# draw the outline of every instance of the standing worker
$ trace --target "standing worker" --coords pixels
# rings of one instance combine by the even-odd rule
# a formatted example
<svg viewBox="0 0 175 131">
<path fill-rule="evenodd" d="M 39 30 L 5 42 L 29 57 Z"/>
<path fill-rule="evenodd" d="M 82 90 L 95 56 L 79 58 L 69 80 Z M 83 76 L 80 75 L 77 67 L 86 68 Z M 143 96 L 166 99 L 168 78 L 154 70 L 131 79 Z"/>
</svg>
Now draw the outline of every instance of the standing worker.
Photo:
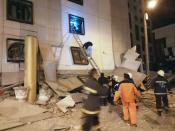
<svg viewBox="0 0 175 131">
<path fill-rule="evenodd" d="M 105 76 L 104 73 L 101 73 L 99 79 L 98 77 L 98 82 L 101 86 L 108 85 L 109 81 Z"/>
<path fill-rule="evenodd" d="M 123 108 L 124 121 L 128 123 L 130 118 L 131 126 L 133 126 L 137 127 L 137 123 L 136 108 L 135 99 L 135 95 L 139 97 L 141 96 L 140 92 L 138 91 L 136 87 L 130 79 L 130 73 L 126 73 L 128 74 L 124 74 L 124 81 L 123 81 L 120 83 L 118 91 L 116 91 L 114 98 L 114 102 L 117 102 L 118 98 L 121 97 Z"/>
<path fill-rule="evenodd" d="M 85 120 L 83 126 L 82 125 L 83 131 L 91 131 L 91 128 L 95 127 L 99 125 L 99 119 L 98 115 L 100 111 L 100 95 L 104 95 L 104 92 L 107 92 L 103 90 L 106 88 L 101 88 L 101 87 L 96 78 L 97 78 L 98 74 L 96 69 L 92 69 L 89 74 L 88 80 L 87 78 L 84 84 L 84 88 L 86 91 L 88 95 L 87 94 L 87 98 L 88 99 L 84 100 L 84 104 L 82 109 L 81 110 L 85 116 Z"/>
<path fill-rule="evenodd" d="M 154 88 L 154 92 L 156 100 L 156 106 L 158 115 L 161 116 L 162 110 L 162 101 L 163 103 L 163 107 L 165 111 L 165 113 L 168 113 L 168 109 L 169 105 L 168 104 L 168 99 L 167 94 L 169 91 L 170 95 L 172 93 L 170 87 L 168 85 L 168 81 L 165 77 L 165 72 L 162 70 L 160 70 L 156 73 L 158 74 L 157 78 L 154 79 L 152 83 L 152 85 Z"/>
</svg>

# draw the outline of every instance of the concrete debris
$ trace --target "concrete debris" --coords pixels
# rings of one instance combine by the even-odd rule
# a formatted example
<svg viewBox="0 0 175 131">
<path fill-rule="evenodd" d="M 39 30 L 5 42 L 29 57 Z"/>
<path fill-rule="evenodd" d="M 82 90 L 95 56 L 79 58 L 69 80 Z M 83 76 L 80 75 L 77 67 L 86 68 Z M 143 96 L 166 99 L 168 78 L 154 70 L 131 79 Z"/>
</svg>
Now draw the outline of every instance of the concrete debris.
<svg viewBox="0 0 175 131">
<path fill-rule="evenodd" d="M 69 110 L 66 109 L 69 107 L 73 107 L 75 104 L 75 102 L 70 95 L 61 100 L 57 103 L 56 104 L 59 109 L 63 112 L 65 113 Z"/>
<path fill-rule="evenodd" d="M 138 72 L 125 68 L 118 67 L 120 68 L 116 68 L 113 73 L 121 78 L 123 78 L 124 73 L 128 73 L 128 72 L 132 73 L 134 82 L 135 82 L 136 86 L 139 86 L 146 77 L 146 75 L 142 73 Z"/>
<path fill-rule="evenodd" d="M 15 92 L 16 99 L 19 100 L 25 100 L 27 97 L 27 88 L 24 88 L 22 85 L 21 87 L 17 87 L 13 88 Z"/>
<path fill-rule="evenodd" d="M 39 104 L 46 105 L 48 101 L 49 101 L 53 94 L 53 92 L 49 89 L 43 88 L 42 87 L 39 91 L 38 99 L 36 103 Z"/>
<path fill-rule="evenodd" d="M 86 95 L 82 93 L 71 93 L 71 95 L 72 99 L 76 102 L 74 103 L 79 103 L 83 102 L 84 98 L 85 100 Z"/>
<path fill-rule="evenodd" d="M 141 63 L 140 61 L 136 60 L 139 56 L 138 52 L 137 54 L 136 51 L 136 46 L 134 46 L 134 47 L 130 49 L 125 53 L 123 57 L 124 57 L 124 58 L 120 66 L 121 67 L 127 68 L 134 71 L 138 71 L 139 68 Z"/>
<path fill-rule="evenodd" d="M 61 87 L 63 87 L 62 90 L 68 92 L 72 91 L 73 90 L 82 86 L 83 86 L 83 83 L 76 77 L 67 77 L 69 78 L 64 78 L 66 79 L 62 78 L 57 80 L 58 85 Z"/>
<path fill-rule="evenodd" d="M 66 78 L 61 78 L 57 80 L 57 82 L 46 81 L 46 82 L 53 91 L 59 96 L 65 96 L 69 94 L 68 92 L 70 92 L 77 89 L 78 88 L 82 87 L 83 85 L 83 83 L 76 77 L 70 77 Z"/>
<path fill-rule="evenodd" d="M 127 68 L 131 70 L 136 71 L 139 69 L 141 62 L 139 61 L 132 61 L 129 59 L 125 59 L 127 60 L 124 60 L 120 66 L 121 67 Z"/>
<path fill-rule="evenodd" d="M 2 90 L 4 91 L 12 89 L 13 87 L 17 87 L 22 85 L 24 82 L 23 81 L 20 81 L 13 83 L 7 86 L 2 87 L 1 91 Z"/>
<path fill-rule="evenodd" d="M 136 51 L 136 46 L 135 46 L 130 49 L 128 49 L 128 50 L 124 55 L 123 57 L 126 59 L 136 60 L 139 56 L 140 54 L 139 55 Z"/>
<path fill-rule="evenodd" d="M 61 90 L 58 84 L 55 82 L 46 81 L 46 82 L 49 86 L 56 94 L 57 96 L 62 97 L 68 95 L 69 95 L 69 93 Z"/>
</svg>

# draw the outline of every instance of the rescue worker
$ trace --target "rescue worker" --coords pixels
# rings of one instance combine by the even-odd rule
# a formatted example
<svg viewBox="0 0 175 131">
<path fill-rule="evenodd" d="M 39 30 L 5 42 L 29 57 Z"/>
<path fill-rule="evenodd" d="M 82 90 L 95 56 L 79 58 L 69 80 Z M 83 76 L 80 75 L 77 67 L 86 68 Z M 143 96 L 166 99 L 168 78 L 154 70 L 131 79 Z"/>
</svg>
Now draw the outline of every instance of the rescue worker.
<svg viewBox="0 0 175 131">
<path fill-rule="evenodd" d="M 168 86 L 168 82 L 166 78 L 165 77 L 165 72 L 162 70 L 160 70 L 157 72 L 158 76 L 153 80 L 152 85 L 154 87 L 154 91 L 156 102 L 157 113 L 160 117 L 161 115 L 163 107 L 165 111 L 165 113 L 168 113 L 168 109 L 169 105 L 168 104 L 168 99 L 167 94 L 169 91 L 170 95 L 172 93 L 170 87 Z M 163 105 L 162 107 L 162 103 L 163 101 Z"/>
<path fill-rule="evenodd" d="M 106 85 L 108 85 L 109 81 L 104 75 L 104 73 L 101 73 L 100 77 L 98 78 L 98 82 L 101 86 Z"/>
<path fill-rule="evenodd" d="M 93 43 L 89 41 L 89 42 L 84 43 L 83 47 L 85 50 L 89 60 L 92 56 L 92 49 Z"/>
<path fill-rule="evenodd" d="M 114 95 L 116 91 L 117 91 L 119 87 L 118 76 L 114 75 L 113 77 L 112 75 L 112 91 Z"/>
<path fill-rule="evenodd" d="M 141 95 L 139 91 L 138 91 L 136 87 L 130 79 L 130 73 L 126 73 L 128 74 L 124 74 L 124 80 L 120 83 L 118 91 L 116 91 L 114 98 L 114 103 L 115 101 L 116 103 L 120 96 L 121 97 L 123 108 L 124 121 L 128 123 L 130 118 L 131 127 L 132 126 L 138 127 L 137 126 L 137 121 L 136 110 L 135 95 L 138 97 L 142 96 Z"/>
<path fill-rule="evenodd" d="M 96 69 L 92 69 L 89 74 L 89 76 L 85 81 L 84 85 L 84 89 L 85 89 L 88 95 L 87 94 L 87 98 L 88 99 L 84 100 L 84 104 L 82 109 L 81 110 L 85 116 L 85 118 L 84 116 L 85 120 L 84 123 L 82 127 L 84 131 L 91 131 L 91 128 L 99 125 L 99 119 L 98 115 L 100 111 L 100 97 L 101 95 L 105 95 L 104 92 L 105 92 L 104 89 L 106 88 L 101 88 L 100 84 L 98 83 L 97 78 L 96 80 L 98 74 Z"/>
</svg>

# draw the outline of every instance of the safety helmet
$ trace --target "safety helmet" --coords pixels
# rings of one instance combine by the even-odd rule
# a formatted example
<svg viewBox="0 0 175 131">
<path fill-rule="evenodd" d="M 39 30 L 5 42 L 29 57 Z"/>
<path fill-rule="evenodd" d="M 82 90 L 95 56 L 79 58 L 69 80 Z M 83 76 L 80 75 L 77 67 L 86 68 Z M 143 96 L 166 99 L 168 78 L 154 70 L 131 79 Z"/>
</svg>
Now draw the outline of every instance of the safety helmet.
<svg viewBox="0 0 175 131">
<path fill-rule="evenodd" d="M 113 78 L 115 81 L 118 81 L 118 76 L 114 75 Z"/>
<path fill-rule="evenodd" d="M 163 77 L 165 76 L 165 72 L 162 70 L 160 70 L 156 73 L 159 75 Z"/>
<path fill-rule="evenodd" d="M 131 80 L 133 78 L 132 73 L 128 73 L 130 72 L 127 73 L 129 76 Z"/>
</svg>

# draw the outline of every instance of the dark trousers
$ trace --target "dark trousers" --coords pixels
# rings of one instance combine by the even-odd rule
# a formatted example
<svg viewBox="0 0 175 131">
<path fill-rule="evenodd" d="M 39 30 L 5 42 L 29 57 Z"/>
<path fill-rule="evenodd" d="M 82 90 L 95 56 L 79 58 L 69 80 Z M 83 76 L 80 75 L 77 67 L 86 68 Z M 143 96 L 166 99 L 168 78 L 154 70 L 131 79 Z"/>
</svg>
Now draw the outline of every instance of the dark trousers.
<svg viewBox="0 0 175 131">
<path fill-rule="evenodd" d="M 83 126 L 82 125 L 83 131 L 91 131 L 91 129 L 94 125 L 95 126 L 99 125 L 99 119 L 98 114 L 94 115 L 89 115 L 85 114 L 85 118 L 84 116 L 85 120 Z"/>
<path fill-rule="evenodd" d="M 155 95 L 156 99 L 156 107 L 158 111 L 162 111 L 162 108 L 165 108 L 163 109 L 168 110 L 168 99 L 167 95 Z M 162 105 L 163 102 L 163 107 Z"/>
</svg>

